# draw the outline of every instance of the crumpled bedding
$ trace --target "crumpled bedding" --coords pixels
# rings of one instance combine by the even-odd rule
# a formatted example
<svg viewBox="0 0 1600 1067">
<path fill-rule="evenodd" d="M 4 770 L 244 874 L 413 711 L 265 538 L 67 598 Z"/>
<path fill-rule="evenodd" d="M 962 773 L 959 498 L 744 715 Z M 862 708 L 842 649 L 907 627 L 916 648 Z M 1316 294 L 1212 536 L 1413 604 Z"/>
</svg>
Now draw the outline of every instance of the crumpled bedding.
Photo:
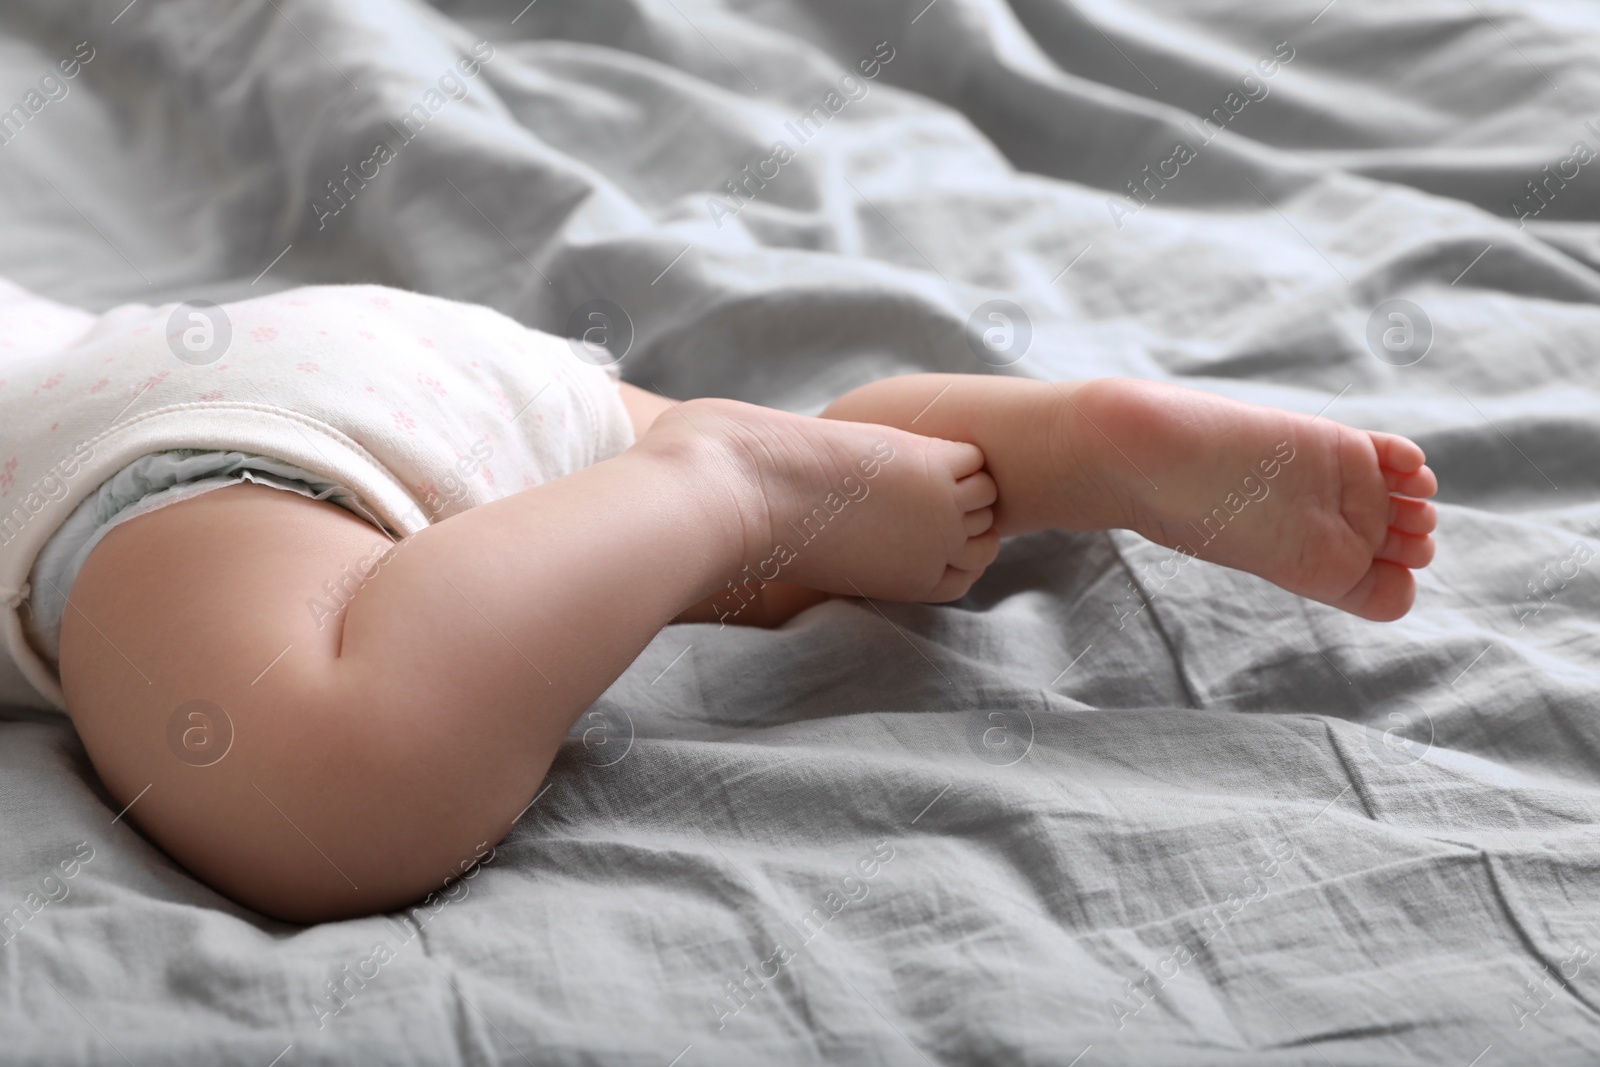
<svg viewBox="0 0 1600 1067">
<path fill-rule="evenodd" d="M 484 303 L 548 331 L 578 335 L 592 300 L 621 311 L 624 377 L 672 395 L 720 394 L 806 411 L 875 376 L 920 369 L 1062 378 L 1120 374 L 1166 379 L 1413 436 L 1440 476 L 1440 551 L 1404 621 L 1370 624 L 1204 562 L 1185 564 L 1128 532 L 1019 538 L 966 600 L 945 607 L 831 601 L 774 632 L 671 626 L 579 723 L 542 792 L 470 879 L 408 912 L 303 929 L 264 920 L 200 885 L 127 826 L 61 719 L 13 710 L 0 727 L 0 1061 L 11 1063 L 534 1063 L 1575 1064 L 1600 1058 L 1600 669 L 1600 590 L 1594 570 L 1599 472 L 1600 17 L 1586 4 L 1409 1 L 1270 4 L 1160 0 L 744 0 L 470 0 L 15 0 L 0 11 L 0 276 L 95 312 L 124 301 L 222 300 L 308 282 L 373 281 Z M 1 389 L 37 385 L 0 355 Z"/>
</svg>

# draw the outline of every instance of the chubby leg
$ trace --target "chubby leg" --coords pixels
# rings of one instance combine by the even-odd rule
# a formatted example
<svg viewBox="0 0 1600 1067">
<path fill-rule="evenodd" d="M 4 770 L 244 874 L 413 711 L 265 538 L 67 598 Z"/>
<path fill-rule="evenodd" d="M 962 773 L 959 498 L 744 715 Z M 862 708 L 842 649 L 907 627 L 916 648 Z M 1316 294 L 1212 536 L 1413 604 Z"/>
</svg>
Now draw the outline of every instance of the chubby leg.
<svg viewBox="0 0 1600 1067">
<path fill-rule="evenodd" d="M 1426 500 L 1438 487 L 1420 447 L 1402 436 L 1356 430 L 1333 421 L 1236 401 L 1176 385 L 1118 378 L 1056 383 L 1004 377 L 928 374 L 886 379 L 855 390 L 828 407 L 825 417 L 870 421 L 980 446 L 999 491 L 994 523 L 1002 536 L 1045 528 L 1085 530 L 1126 528 L 1189 555 L 1255 573 L 1289 590 L 1375 621 L 1393 620 L 1407 613 L 1416 595 L 1412 571 L 1431 562 L 1436 512 Z"/>
<path fill-rule="evenodd" d="M 572 723 L 674 616 L 715 590 L 748 563 L 769 558 L 773 541 L 846 478 L 862 476 L 858 457 L 893 454 L 874 471 L 872 493 L 787 566 L 798 584 L 909 600 L 958 596 L 995 552 L 987 511 L 994 495 L 979 449 L 880 427 L 803 418 L 727 401 L 693 401 L 660 418 L 628 453 L 553 482 L 456 515 L 396 545 L 341 509 L 256 485 L 225 488 L 124 523 L 98 544 L 78 577 L 63 627 L 61 673 L 69 711 L 102 780 L 133 822 L 178 861 L 220 891 L 267 914 L 302 923 L 369 913 L 412 901 L 461 871 L 503 835 L 534 794 Z M 219 727 L 225 715 L 232 743 L 216 761 L 186 759 L 185 730 Z M 324 583 L 355 571 L 372 576 L 330 617 Z M 188 716 L 204 700 L 211 722 Z"/>
</svg>

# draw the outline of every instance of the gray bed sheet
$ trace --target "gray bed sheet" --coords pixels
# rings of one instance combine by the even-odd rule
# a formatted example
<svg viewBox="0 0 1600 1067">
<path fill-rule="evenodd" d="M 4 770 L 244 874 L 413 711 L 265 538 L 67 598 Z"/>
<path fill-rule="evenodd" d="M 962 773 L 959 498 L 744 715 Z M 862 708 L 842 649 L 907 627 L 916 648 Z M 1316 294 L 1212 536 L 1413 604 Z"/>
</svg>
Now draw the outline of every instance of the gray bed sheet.
<svg viewBox="0 0 1600 1067">
<path fill-rule="evenodd" d="M 1600 159 L 1600 75 L 1600 10 L 1588 2 L 1121 0 L 494 0 L 9 0 L 0 11 L 0 106 L 9 108 L 82 41 L 94 57 L 0 149 L 0 275 L 80 307 L 238 296 L 312 282 L 375 281 L 487 304 L 557 333 L 588 300 L 610 300 L 632 324 L 625 376 L 672 395 L 724 394 L 804 411 L 869 378 L 918 368 L 1068 378 L 1120 373 L 1166 379 L 1414 436 L 1441 477 L 1439 554 L 1404 621 L 1370 624 L 1202 562 L 1162 578 L 1164 551 L 1126 532 L 1015 540 L 967 600 L 946 607 L 829 602 L 774 632 L 671 626 L 579 724 L 542 792 L 476 875 L 426 910 L 302 929 L 262 920 L 198 884 L 126 825 L 61 720 L 16 711 L 0 724 L 0 906 L 28 917 L 0 948 L 0 1061 L 25 1064 L 620 1063 L 1446 1064 L 1593 1063 L 1600 1059 L 1600 579 L 1589 564 L 1600 518 Z M 445 74 L 479 40 L 494 50 L 459 100 Z M 382 140 L 397 146 L 372 179 L 327 196 Z"/>
</svg>

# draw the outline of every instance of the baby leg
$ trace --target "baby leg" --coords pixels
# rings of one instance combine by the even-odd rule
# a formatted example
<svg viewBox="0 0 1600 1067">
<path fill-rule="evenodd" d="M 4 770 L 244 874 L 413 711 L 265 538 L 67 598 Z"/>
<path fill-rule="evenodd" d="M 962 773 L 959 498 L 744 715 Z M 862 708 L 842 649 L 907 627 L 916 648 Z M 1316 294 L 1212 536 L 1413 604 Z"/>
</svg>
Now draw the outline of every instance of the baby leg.
<svg viewBox="0 0 1600 1067">
<path fill-rule="evenodd" d="M 280 918 L 311 921 L 389 909 L 421 896 L 498 841 L 533 794 L 571 723 L 633 659 L 659 628 L 736 566 L 737 524 L 675 465 L 639 453 L 455 516 L 397 545 L 342 509 L 257 485 L 224 488 L 127 522 L 98 545 L 79 576 L 63 628 L 61 672 L 69 709 L 92 760 L 118 802 L 136 801 L 127 816 L 199 877 L 243 903 Z M 219 706 L 232 724 L 232 748 L 214 765 L 194 767 L 169 746 L 168 722 L 195 699 Z M 324 584 L 362 571 L 374 574 L 335 615 Z"/>
<path fill-rule="evenodd" d="M 773 530 L 801 520 L 802 509 L 851 473 L 853 460 L 886 439 L 903 459 L 883 467 L 857 521 L 838 523 L 795 567 L 821 582 L 887 539 L 899 547 L 888 565 L 854 579 L 884 595 L 928 596 L 965 589 L 958 564 L 981 568 L 993 550 L 966 532 L 971 514 L 985 512 L 994 495 L 978 449 L 873 426 L 823 422 L 728 402 L 696 401 L 661 420 L 628 453 L 555 481 L 453 516 L 396 545 L 342 509 L 260 486 L 233 486 L 153 512 L 115 528 L 95 549 L 76 581 L 62 635 L 61 677 L 71 716 L 102 779 L 128 818 L 177 860 L 220 891 L 267 914 L 301 923 L 368 913 L 413 901 L 484 854 L 524 810 L 572 724 L 668 621 L 770 551 Z M 198 700 L 217 726 L 231 723 L 232 744 L 215 761 L 187 759 L 183 737 Z M 325 584 L 370 574 L 341 609 L 330 612 Z"/>
<path fill-rule="evenodd" d="M 994 522 L 1003 535 L 1047 528 L 1084 530 L 1127 528 L 1180 552 L 1255 573 L 1295 593 L 1383 622 L 1407 613 L 1416 594 L 1412 571 L 1431 562 L 1436 513 L 1425 499 L 1438 489 L 1421 449 L 1403 436 L 1356 430 L 1330 420 L 1234 401 L 1198 390 L 1130 378 L 1054 383 L 1006 377 L 927 374 L 876 381 L 839 398 L 824 416 L 879 423 L 979 445 L 999 490 Z"/>
</svg>

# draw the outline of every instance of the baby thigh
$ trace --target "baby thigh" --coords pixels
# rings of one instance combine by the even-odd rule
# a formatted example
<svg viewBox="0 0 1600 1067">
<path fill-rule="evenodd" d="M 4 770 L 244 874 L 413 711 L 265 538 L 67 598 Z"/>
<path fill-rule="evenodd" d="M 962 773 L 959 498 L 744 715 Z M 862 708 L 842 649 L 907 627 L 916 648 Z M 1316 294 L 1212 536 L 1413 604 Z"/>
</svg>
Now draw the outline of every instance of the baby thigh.
<svg viewBox="0 0 1600 1067">
<path fill-rule="evenodd" d="M 393 908 L 418 898 L 468 867 L 508 830 L 543 776 L 559 737 L 500 736 L 474 717 L 472 704 L 434 693 L 403 700 L 340 661 L 343 611 L 364 582 L 378 579 L 391 544 L 379 531 L 335 506 L 260 486 L 241 485 L 214 491 L 119 525 L 96 547 L 75 583 L 63 628 L 61 674 L 69 711 L 100 777 L 130 821 L 199 878 L 241 903 L 288 921 L 318 921 Z"/>
</svg>

